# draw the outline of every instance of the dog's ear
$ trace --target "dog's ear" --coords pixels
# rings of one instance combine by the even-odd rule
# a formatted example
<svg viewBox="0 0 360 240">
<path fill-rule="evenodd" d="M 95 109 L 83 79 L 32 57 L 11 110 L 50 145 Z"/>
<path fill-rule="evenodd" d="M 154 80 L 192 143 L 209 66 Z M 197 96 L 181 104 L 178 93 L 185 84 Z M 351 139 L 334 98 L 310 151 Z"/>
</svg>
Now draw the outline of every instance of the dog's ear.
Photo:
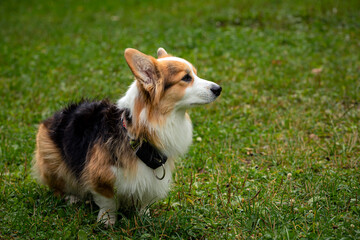
<svg viewBox="0 0 360 240">
<path fill-rule="evenodd" d="M 164 48 L 160 48 L 157 50 L 157 54 L 158 58 L 164 57 L 168 55 L 168 54 L 165 50 Z"/>
<path fill-rule="evenodd" d="M 135 49 L 127 48 L 125 51 L 124 55 L 127 62 L 136 79 L 140 82 L 147 91 L 150 92 L 154 91 L 157 82 L 160 77 L 160 73 L 157 67 L 156 59 L 151 56 L 146 55 Z"/>
</svg>

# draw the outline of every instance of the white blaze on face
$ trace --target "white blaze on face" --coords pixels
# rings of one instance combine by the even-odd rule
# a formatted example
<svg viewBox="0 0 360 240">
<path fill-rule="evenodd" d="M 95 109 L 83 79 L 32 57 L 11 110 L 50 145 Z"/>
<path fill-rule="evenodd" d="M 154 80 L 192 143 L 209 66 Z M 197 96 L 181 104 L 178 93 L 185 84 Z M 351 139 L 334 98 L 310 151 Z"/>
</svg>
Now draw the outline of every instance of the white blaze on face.
<svg viewBox="0 0 360 240">
<path fill-rule="evenodd" d="M 176 104 L 179 107 L 188 107 L 192 105 L 196 105 L 205 104 L 209 103 L 215 100 L 217 96 L 211 91 L 211 87 L 220 87 L 213 82 L 200 78 L 196 75 L 191 64 L 187 61 L 181 58 L 175 57 L 166 57 L 158 59 L 158 61 L 177 61 L 186 64 L 189 68 L 191 75 L 194 79 L 193 84 L 188 86 L 185 91 L 183 98 Z"/>
</svg>

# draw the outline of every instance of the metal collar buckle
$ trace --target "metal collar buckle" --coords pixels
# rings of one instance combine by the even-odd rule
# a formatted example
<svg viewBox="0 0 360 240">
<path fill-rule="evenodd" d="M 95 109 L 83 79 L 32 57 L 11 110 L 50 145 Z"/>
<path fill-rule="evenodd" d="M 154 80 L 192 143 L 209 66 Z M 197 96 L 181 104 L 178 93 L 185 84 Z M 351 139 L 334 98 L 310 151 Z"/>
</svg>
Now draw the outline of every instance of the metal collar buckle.
<svg viewBox="0 0 360 240">
<path fill-rule="evenodd" d="M 163 180 L 166 174 L 166 171 L 163 163 L 161 166 L 163 170 L 163 175 L 161 177 L 157 176 L 155 171 L 156 169 L 153 170 L 154 176 L 159 180 Z"/>
</svg>

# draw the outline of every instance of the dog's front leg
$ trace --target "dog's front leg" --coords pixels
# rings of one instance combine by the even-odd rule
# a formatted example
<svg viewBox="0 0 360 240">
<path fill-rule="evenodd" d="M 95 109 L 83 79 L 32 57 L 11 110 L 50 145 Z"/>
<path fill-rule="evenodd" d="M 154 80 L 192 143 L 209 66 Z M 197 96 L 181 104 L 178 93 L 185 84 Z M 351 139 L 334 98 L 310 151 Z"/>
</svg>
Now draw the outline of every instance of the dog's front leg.
<svg viewBox="0 0 360 240">
<path fill-rule="evenodd" d="M 116 200 L 115 196 L 111 198 L 108 198 L 96 193 L 97 194 L 93 194 L 95 203 L 100 207 L 97 219 L 98 222 L 102 222 L 103 223 L 108 227 L 114 225 L 116 221 L 116 213 L 118 209 L 118 204 Z"/>
</svg>

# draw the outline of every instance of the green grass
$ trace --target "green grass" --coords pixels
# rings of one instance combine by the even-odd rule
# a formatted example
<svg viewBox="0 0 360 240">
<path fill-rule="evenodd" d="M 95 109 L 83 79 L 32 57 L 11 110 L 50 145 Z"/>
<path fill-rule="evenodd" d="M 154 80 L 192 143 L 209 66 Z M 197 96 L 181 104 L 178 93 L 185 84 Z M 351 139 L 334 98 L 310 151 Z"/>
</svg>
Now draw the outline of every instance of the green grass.
<svg viewBox="0 0 360 240">
<path fill-rule="evenodd" d="M 168 238 L 180 239 L 360 239 L 360 233 L 360 93 L 360 1 L 259 1 L 204 1 L 94 1 L 65 1 L 2 0 L 0 4 L 0 124 L 0 239 L 107 239 L 111 238 L 150 239 Z M 133 79 L 123 57 L 125 47 L 133 47 L 153 56 L 161 45 L 171 54 L 188 59 L 197 67 L 199 76 L 220 83 L 224 89 L 221 96 L 214 104 L 190 110 L 194 126 L 194 142 L 188 154 L 178 161 L 170 196 L 150 207 L 151 216 L 123 216 L 111 230 L 96 223 L 97 208 L 92 201 L 68 207 L 64 200 L 54 197 L 49 190 L 36 184 L 29 174 L 34 149 L 36 129 L 39 122 L 67 103 L 82 97 L 119 99 Z"/>
</svg>

